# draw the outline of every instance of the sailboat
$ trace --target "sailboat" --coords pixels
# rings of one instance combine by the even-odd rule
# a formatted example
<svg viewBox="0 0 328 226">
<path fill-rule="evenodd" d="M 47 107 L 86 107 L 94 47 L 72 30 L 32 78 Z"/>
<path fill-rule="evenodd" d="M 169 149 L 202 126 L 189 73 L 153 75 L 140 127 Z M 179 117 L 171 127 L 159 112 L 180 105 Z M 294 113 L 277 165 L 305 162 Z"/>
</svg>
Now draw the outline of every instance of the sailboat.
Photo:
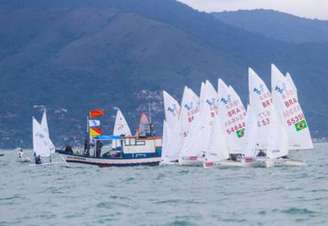
<svg viewBox="0 0 328 226">
<path fill-rule="evenodd" d="M 309 128 L 305 116 L 301 107 L 299 101 L 297 94 L 297 90 L 292 80 L 290 75 L 285 77 L 276 66 L 272 63 L 271 70 L 271 82 L 272 87 L 273 103 L 277 110 L 282 124 L 287 132 L 288 140 L 288 146 L 289 150 L 296 150 L 313 149 L 313 144 Z"/>
<path fill-rule="evenodd" d="M 164 107 L 165 111 L 163 112 L 165 113 L 166 135 L 163 139 L 163 140 L 166 144 L 165 148 L 162 148 L 163 152 L 162 153 L 162 157 L 163 159 L 162 164 L 167 164 L 176 163 L 178 162 L 180 147 L 181 149 L 180 123 L 179 119 L 180 115 L 180 104 L 170 95 L 165 91 L 163 91 Z"/>
<path fill-rule="evenodd" d="M 52 147 L 50 142 L 49 141 L 49 136 L 45 131 L 44 127 L 33 117 L 32 120 L 33 140 L 33 153 L 36 159 L 36 163 L 40 164 L 41 163 L 41 159 L 45 158 L 49 158 L 49 162 L 51 162 Z"/>
<path fill-rule="evenodd" d="M 219 164 L 220 162 L 229 158 L 229 152 L 221 120 L 219 116 L 218 101 L 218 94 L 212 84 L 207 80 L 205 84 L 206 90 L 206 97 L 203 109 L 203 119 L 207 133 L 203 133 L 204 139 L 204 149 L 205 154 L 203 162 L 203 166 L 206 167 Z"/>
<path fill-rule="evenodd" d="M 48 125 L 46 109 L 44 109 L 41 121 L 41 124 L 40 124 L 43 130 L 43 134 L 47 137 L 45 139 L 47 140 L 50 151 L 50 157 L 49 155 L 50 161 L 51 163 L 52 159 L 51 158 L 52 156 L 55 152 L 55 146 L 50 138 L 50 134 Z"/>
<path fill-rule="evenodd" d="M 202 164 L 197 161 L 197 155 L 195 155 L 193 147 L 195 142 L 196 145 L 198 140 L 197 133 L 199 128 L 200 108 L 200 98 L 190 88 L 186 88 L 184 93 L 182 102 L 181 107 L 180 119 L 181 127 L 181 137 L 182 135 L 181 149 L 179 153 L 179 165 Z M 201 93 L 204 92 L 203 89 L 204 83 L 202 83 L 201 88 Z"/>
<path fill-rule="evenodd" d="M 180 130 L 180 134 L 179 136 L 181 140 L 180 145 L 180 147 L 179 156 L 181 152 L 182 152 L 184 144 L 189 141 L 191 133 L 191 131 L 195 122 L 199 116 L 200 109 L 199 102 L 199 98 L 191 88 L 185 87 L 184 90 L 182 99 L 180 112 L 179 117 Z"/>
<path fill-rule="evenodd" d="M 128 124 L 123 114 L 119 108 L 117 111 L 114 125 L 113 136 L 125 136 L 127 137 L 132 135 Z M 121 147 L 120 140 L 116 140 L 118 139 L 112 141 L 112 149 L 115 149 Z"/>
<path fill-rule="evenodd" d="M 222 120 L 222 125 L 224 129 L 228 145 L 231 158 L 236 158 L 242 151 L 244 142 L 245 120 L 246 113 L 245 108 L 239 96 L 234 89 L 230 85 L 229 87 L 225 84 L 223 80 L 219 79 L 218 82 L 218 101 L 220 112 L 219 116 Z"/>
<path fill-rule="evenodd" d="M 255 72 L 255 71 L 250 68 L 249 71 L 249 84 L 250 100 L 250 104 L 252 108 L 252 113 L 256 119 L 257 129 L 257 133 L 254 137 L 256 144 L 256 148 L 258 152 L 256 159 L 256 161 L 260 166 L 263 165 L 266 167 L 270 167 L 274 165 L 275 160 L 284 157 L 288 155 L 287 141 L 287 137 L 286 132 L 279 119 L 279 117 L 274 105 L 272 103 L 272 96 L 269 90 L 263 81 Z M 265 151 L 265 156 L 260 153 L 264 153 Z"/>
<path fill-rule="evenodd" d="M 161 138 L 153 134 L 153 126 L 145 113 L 142 113 L 140 119 L 139 127 L 135 136 L 121 136 L 122 132 L 129 135 L 130 131 L 127 126 L 126 120 L 124 119 L 123 114 L 120 113 L 118 118 L 121 123 L 116 124 L 118 125 L 123 123 L 123 128 L 120 127 L 114 132 L 121 135 L 104 135 L 98 119 L 104 115 L 104 111 L 101 109 L 95 109 L 89 112 L 88 121 L 88 134 L 84 146 L 84 150 L 74 150 L 68 146 L 64 149 L 55 151 L 65 158 L 66 162 L 85 164 L 96 165 L 100 167 L 114 167 L 147 165 L 150 166 L 159 165 L 161 160 L 162 144 Z M 109 147 L 105 144 L 111 144 L 116 140 L 122 145 L 113 149 Z M 92 140 L 94 145 L 90 144 L 89 136 Z M 95 122 L 97 119 L 99 122 Z"/>
</svg>

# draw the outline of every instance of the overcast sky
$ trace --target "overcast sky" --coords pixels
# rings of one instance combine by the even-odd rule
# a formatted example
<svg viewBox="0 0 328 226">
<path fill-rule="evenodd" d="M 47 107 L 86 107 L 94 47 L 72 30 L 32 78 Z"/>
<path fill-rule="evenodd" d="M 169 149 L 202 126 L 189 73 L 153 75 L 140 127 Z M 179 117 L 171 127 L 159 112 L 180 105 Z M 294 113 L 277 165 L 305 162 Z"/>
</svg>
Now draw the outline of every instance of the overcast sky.
<svg viewBox="0 0 328 226">
<path fill-rule="evenodd" d="M 185 3 L 198 10 L 203 11 L 211 12 L 216 11 L 233 10 L 244 9 L 254 9 L 258 8 L 271 9 L 277 10 L 285 12 L 304 17 L 311 18 L 323 19 L 328 20 L 328 0 L 178 0 Z"/>
</svg>

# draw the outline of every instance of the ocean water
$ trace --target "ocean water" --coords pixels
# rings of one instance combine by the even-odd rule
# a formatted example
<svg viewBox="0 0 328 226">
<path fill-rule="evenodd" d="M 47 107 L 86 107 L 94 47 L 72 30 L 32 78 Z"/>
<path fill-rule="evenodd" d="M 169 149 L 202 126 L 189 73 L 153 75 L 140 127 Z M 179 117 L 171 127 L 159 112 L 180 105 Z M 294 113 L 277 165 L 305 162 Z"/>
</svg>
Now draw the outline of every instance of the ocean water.
<svg viewBox="0 0 328 226">
<path fill-rule="evenodd" d="M 166 166 L 152 167 L 104 168 L 82 165 L 72 165 L 68 168 L 61 165 L 45 166 L 33 166 L 16 162 L 16 153 L 12 151 L 1 151 L 6 155 L 0 158 L 0 225 L 244 225 L 328 225 L 328 144 L 316 144 L 315 151 L 298 151 L 290 153 L 293 158 L 303 160 L 307 163 L 307 167 L 260 169 L 262 168 L 246 168 L 224 169 L 215 168 L 207 169 L 192 167 Z"/>
</svg>

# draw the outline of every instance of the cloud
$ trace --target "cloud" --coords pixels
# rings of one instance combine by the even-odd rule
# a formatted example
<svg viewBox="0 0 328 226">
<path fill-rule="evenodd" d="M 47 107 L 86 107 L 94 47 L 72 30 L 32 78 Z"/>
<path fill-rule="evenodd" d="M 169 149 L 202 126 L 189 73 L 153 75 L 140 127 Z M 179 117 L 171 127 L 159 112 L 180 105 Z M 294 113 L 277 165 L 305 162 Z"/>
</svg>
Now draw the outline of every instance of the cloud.
<svg viewBox="0 0 328 226">
<path fill-rule="evenodd" d="M 203 11 L 212 12 L 217 11 L 245 9 L 258 9 L 258 8 L 279 10 L 280 11 L 290 13 L 299 16 L 311 18 L 328 19 L 328 0 L 178 0 L 184 3 L 189 5 L 194 8 Z"/>
</svg>

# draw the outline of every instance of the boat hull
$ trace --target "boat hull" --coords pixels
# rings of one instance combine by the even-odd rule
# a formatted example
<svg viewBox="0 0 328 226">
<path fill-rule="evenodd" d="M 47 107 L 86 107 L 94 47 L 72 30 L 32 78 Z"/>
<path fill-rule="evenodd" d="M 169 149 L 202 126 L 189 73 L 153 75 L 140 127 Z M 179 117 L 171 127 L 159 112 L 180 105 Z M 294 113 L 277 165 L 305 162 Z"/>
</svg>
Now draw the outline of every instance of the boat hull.
<svg viewBox="0 0 328 226">
<path fill-rule="evenodd" d="M 203 166 L 203 159 L 201 159 L 197 157 L 187 157 L 179 159 L 179 165 L 184 166 Z"/>
<path fill-rule="evenodd" d="M 134 166 L 138 166 L 142 165 L 149 166 L 158 166 L 162 158 L 158 157 L 134 158 L 126 159 L 101 158 L 82 156 L 83 155 L 68 154 L 64 154 L 60 153 L 64 158 L 66 162 L 71 163 L 76 163 L 94 165 L 101 167 L 117 167 Z"/>
</svg>

